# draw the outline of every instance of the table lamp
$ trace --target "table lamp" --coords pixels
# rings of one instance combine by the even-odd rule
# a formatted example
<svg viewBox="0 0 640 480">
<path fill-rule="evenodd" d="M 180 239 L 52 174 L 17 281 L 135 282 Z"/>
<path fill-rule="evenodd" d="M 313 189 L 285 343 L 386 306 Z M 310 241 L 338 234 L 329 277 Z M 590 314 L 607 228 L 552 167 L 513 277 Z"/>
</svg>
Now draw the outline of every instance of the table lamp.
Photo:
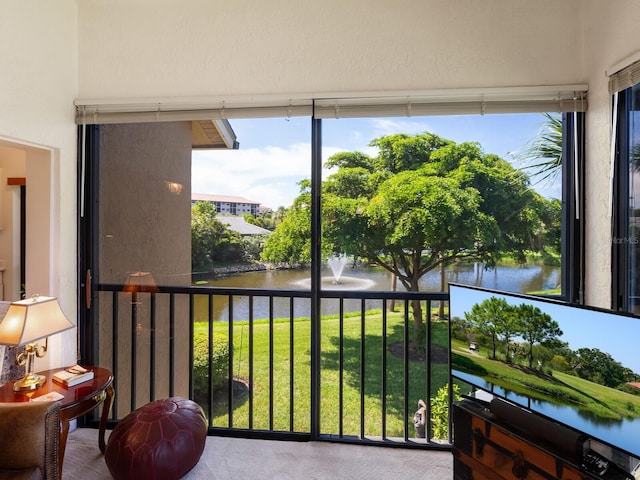
<svg viewBox="0 0 640 480">
<path fill-rule="evenodd" d="M 32 298 L 11 303 L 5 316 L 0 322 L 0 345 L 4 345 L 16 347 L 25 346 L 23 353 L 16 353 L 16 364 L 20 366 L 26 365 L 26 376 L 15 382 L 13 387 L 14 391 L 26 391 L 38 389 L 45 383 L 46 377 L 33 373 L 34 361 L 35 357 L 41 358 L 46 355 L 49 336 L 75 327 L 63 313 L 59 304 L 57 298 L 34 295 Z M 40 346 L 37 342 L 45 337 L 45 346 Z"/>
<path fill-rule="evenodd" d="M 126 280 L 123 289 L 124 292 L 128 292 L 132 294 L 132 304 L 138 304 L 137 295 L 139 292 L 148 293 L 155 293 L 159 291 L 153 275 L 149 272 L 138 271 L 129 275 Z"/>
<path fill-rule="evenodd" d="M 159 290 L 152 274 L 149 272 L 138 271 L 127 276 L 123 290 L 125 292 L 137 293 L 138 292 L 155 293 Z"/>
</svg>

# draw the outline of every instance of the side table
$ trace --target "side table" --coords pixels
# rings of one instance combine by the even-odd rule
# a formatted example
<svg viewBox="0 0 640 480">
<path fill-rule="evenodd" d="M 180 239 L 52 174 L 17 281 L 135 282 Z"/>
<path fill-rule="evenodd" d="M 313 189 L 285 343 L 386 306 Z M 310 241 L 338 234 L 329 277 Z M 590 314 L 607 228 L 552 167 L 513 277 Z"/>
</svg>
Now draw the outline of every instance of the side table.
<svg viewBox="0 0 640 480">
<path fill-rule="evenodd" d="M 0 388 L 0 402 L 27 402 L 34 398 L 52 392 L 56 392 L 64 396 L 59 401 L 61 405 L 59 414 L 61 427 L 59 450 L 59 465 L 61 477 L 65 450 L 71 420 L 89 413 L 95 408 L 104 403 L 99 426 L 99 450 L 104 453 L 106 445 L 104 437 L 107 422 L 115 393 L 113 385 L 113 374 L 107 369 L 95 366 L 84 366 L 86 368 L 94 371 L 94 379 L 84 382 L 72 387 L 67 387 L 52 380 L 52 375 L 63 368 L 58 368 L 38 373 L 47 377 L 47 379 L 43 387 L 35 391 L 19 392 L 13 392 L 13 382 L 9 382 Z"/>
</svg>

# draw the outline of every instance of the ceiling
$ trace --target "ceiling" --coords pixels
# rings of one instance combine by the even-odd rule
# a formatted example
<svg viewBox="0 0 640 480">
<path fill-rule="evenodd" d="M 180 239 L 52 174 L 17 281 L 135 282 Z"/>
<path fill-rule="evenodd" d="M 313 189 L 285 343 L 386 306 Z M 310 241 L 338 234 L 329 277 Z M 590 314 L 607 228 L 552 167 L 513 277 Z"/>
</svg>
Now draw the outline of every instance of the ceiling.
<svg viewBox="0 0 640 480">
<path fill-rule="evenodd" d="M 236 136 L 228 120 L 197 120 L 192 122 L 192 149 L 236 149 L 240 146 L 237 141 Z"/>
</svg>

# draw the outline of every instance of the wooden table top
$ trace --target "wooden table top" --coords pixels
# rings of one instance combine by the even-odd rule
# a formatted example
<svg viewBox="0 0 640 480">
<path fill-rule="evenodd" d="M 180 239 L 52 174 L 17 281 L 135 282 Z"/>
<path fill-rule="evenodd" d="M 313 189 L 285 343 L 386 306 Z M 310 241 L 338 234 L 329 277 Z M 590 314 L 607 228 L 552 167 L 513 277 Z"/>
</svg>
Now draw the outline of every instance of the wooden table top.
<svg viewBox="0 0 640 480">
<path fill-rule="evenodd" d="M 44 375 L 47 379 L 43 387 L 36 390 L 23 392 L 13 392 L 13 381 L 8 382 L 0 388 L 0 402 L 28 402 L 31 398 L 35 398 L 51 392 L 56 392 L 64 396 L 60 400 L 62 410 L 78 404 L 88 397 L 92 396 L 106 389 L 113 381 L 113 376 L 110 370 L 101 367 L 93 366 L 85 366 L 85 368 L 94 371 L 94 378 L 87 381 L 71 387 L 67 387 L 53 380 L 52 375 L 64 368 L 57 368 L 42 372 L 35 372 L 40 375 Z"/>
</svg>

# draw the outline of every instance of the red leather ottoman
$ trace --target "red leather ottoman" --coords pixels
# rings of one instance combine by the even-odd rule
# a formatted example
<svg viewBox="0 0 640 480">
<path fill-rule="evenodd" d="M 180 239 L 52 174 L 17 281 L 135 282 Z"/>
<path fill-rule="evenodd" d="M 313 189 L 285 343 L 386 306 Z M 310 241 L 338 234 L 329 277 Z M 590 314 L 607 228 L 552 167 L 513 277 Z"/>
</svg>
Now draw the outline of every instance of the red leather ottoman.
<svg viewBox="0 0 640 480">
<path fill-rule="evenodd" d="M 192 400 L 176 397 L 171 397 L 151 402 L 133 411 L 120 421 L 113 430 L 109 438 L 105 453 L 105 461 L 111 474 L 116 480 L 133 479 L 172 480 L 181 478 L 196 465 L 204 449 L 207 432 L 207 423 L 202 408 Z"/>
</svg>

